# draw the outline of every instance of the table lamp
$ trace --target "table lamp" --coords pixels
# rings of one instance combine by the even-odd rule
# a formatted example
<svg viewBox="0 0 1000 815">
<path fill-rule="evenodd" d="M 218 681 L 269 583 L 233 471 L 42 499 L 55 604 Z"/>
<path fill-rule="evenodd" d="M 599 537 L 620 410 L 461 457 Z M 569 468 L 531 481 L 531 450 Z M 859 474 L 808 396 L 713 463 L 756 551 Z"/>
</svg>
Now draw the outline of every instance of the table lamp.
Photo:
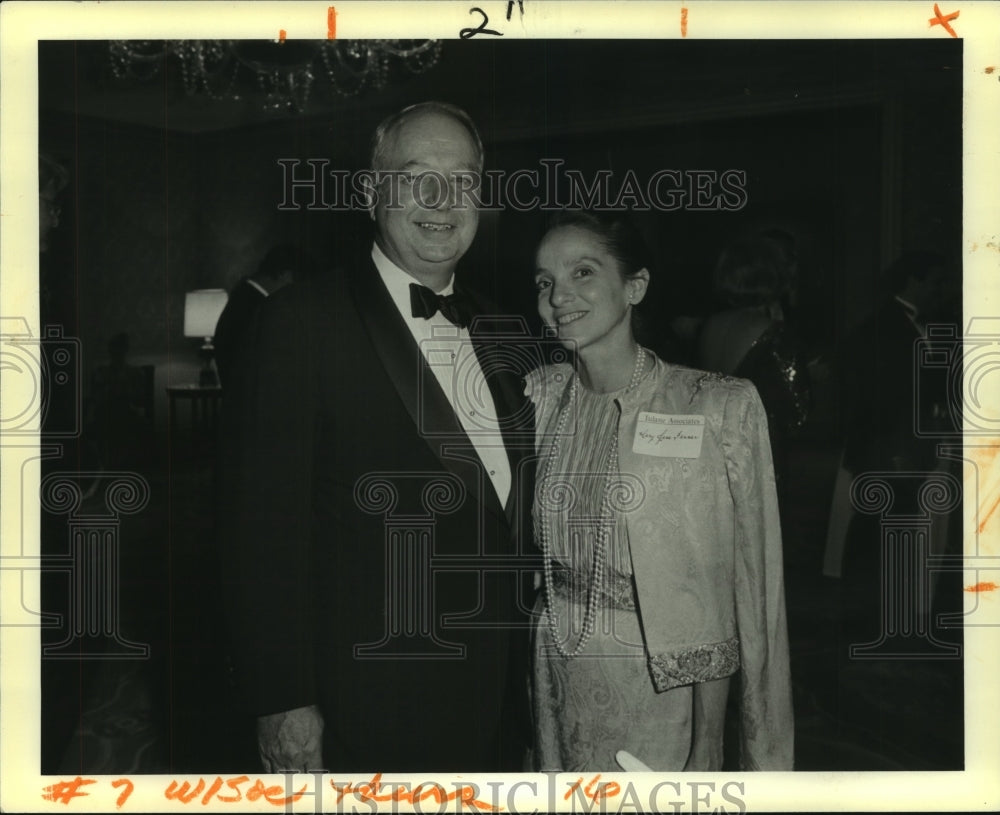
<svg viewBox="0 0 1000 815">
<path fill-rule="evenodd" d="M 212 341 L 218 320 L 227 302 L 227 292 L 222 289 L 202 289 L 186 292 L 184 318 L 184 337 L 200 337 L 204 340 L 200 350 L 202 365 L 198 383 L 202 387 L 219 387 L 218 375 L 214 367 L 214 348 Z"/>
</svg>

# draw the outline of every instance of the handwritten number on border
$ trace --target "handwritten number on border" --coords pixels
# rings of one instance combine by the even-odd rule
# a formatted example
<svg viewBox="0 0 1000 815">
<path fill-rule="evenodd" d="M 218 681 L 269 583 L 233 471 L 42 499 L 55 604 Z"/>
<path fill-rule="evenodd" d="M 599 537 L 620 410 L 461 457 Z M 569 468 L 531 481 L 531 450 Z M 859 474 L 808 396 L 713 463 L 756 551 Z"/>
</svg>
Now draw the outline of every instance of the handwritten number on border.
<svg viewBox="0 0 1000 815">
<path fill-rule="evenodd" d="M 482 16 L 482 20 L 479 26 L 475 28 L 465 28 L 460 31 L 459 35 L 461 39 L 468 39 L 480 34 L 484 34 L 496 36 L 504 36 L 501 32 L 491 29 L 484 28 L 489 21 L 486 13 L 480 7 L 472 7 L 469 11 L 470 14 L 477 13 Z"/>
</svg>

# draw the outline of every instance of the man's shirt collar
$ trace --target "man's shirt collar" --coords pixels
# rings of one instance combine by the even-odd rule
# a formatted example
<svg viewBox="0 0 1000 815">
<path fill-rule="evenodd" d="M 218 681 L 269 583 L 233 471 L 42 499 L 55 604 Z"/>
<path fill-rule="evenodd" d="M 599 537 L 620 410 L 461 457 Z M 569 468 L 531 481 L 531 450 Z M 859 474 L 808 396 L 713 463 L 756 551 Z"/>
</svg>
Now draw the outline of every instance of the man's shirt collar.
<svg viewBox="0 0 1000 815">
<path fill-rule="evenodd" d="M 424 285 L 417 278 L 404 270 L 390 260 L 381 249 L 376 241 L 373 245 L 371 256 L 376 268 L 399 311 L 406 318 L 410 318 L 411 313 L 409 284 Z M 454 287 L 454 275 L 452 275 L 448 283 L 444 289 L 437 293 L 441 295 L 448 295 L 453 293 Z"/>
</svg>

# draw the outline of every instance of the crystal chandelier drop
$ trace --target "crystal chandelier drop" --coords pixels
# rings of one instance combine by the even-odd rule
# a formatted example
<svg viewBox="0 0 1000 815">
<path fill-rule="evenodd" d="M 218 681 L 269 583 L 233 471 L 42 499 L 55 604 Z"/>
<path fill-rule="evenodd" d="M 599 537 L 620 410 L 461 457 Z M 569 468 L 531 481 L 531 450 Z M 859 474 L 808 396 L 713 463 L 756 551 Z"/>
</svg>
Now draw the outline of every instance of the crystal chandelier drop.
<svg viewBox="0 0 1000 815">
<path fill-rule="evenodd" d="M 109 41 L 110 67 L 117 80 L 147 80 L 161 73 L 168 59 L 178 64 L 184 92 L 219 99 L 249 101 L 259 93 L 264 109 L 277 112 L 302 112 L 307 109 L 317 77 L 325 78 L 323 85 L 334 95 L 344 97 L 355 95 L 366 89 L 378 89 L 397 78 L 427 71 L 439 61 L 442 45 L 436 40 L 197 40 L 141 41 Z"/>
</svg>

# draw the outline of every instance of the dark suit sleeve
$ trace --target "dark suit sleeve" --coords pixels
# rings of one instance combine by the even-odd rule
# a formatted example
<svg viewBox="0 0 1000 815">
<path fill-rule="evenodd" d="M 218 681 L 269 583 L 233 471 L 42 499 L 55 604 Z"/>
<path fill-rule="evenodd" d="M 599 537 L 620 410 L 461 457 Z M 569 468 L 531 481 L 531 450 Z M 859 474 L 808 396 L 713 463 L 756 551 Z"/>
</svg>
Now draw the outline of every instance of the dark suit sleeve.
<svg viewBox="0 0 1000 815">
<path fill-rule="evenodd" d="M 232 657 L 240 684 L 252 711 L 258 715 L 288 710 L 316 702 L 313 612 L 310 606 L 310 535 L 316 402 L 311 369 L 316 350 L 310 345 L 310 322 L 303 306 L 307 299 L 290 290 L 287 295 L 270 297 L 261 311 L 252 360 L 237 389 L 226 394 L 225 412 L 222 531 L 224 583 L 231 635 Z"/>
<path fill-rule="evenodd" d="M 844 464 L 854 474 L 871 470 L 920 468 L 927 465 L 926 445 L 915 436 L 913 426 L 914 402 L 917 384 L 914 374 L 914 357 L 917 332 L 899 306 L 889 300 L 864 324 L 849 343 L 844 367 L 847 412 Z"/>
<path fill-rule="evenodd" d="M 233 383 L 233 375 L 238 363 L 248 350 L 248 344 L 254 333 L 259 312 L 265 298 L 243 279 L 232 291 L 217 324 L 213 341 L 215 349 L 215 358 L 220 380 L 224 387 L 230 387 Z"/>
</svg>

